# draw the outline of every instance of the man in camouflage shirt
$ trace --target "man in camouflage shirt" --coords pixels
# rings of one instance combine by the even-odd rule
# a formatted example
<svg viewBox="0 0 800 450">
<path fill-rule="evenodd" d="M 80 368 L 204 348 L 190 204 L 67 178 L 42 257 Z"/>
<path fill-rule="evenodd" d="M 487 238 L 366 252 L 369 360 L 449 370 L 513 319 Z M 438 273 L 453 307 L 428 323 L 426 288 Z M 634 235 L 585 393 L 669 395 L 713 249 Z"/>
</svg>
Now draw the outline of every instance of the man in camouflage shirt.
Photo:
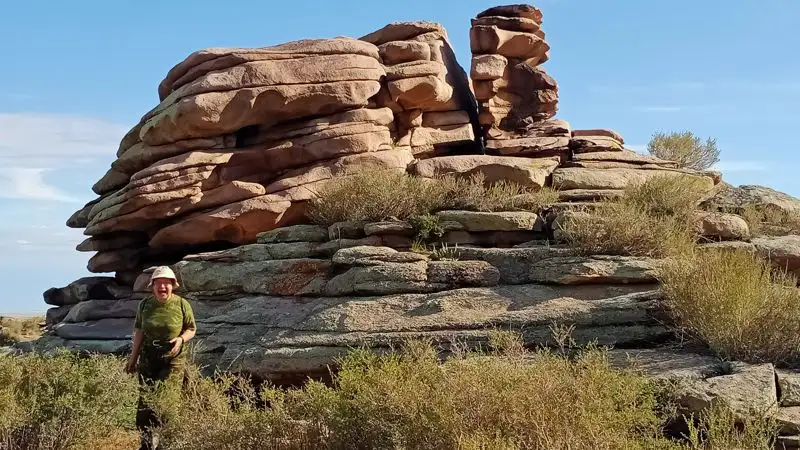
<svg viewBox="0 0 800 450">
<path fill-rule="evenodd" d="M 141 450 L 157 448 L 152 429 L 161 425 L 153 410 L 147 405 L 144 399 L 146 392 L 159 383 L 177 383 L 182 381 L 187 357 L 183 345 L 194 336 L 196 331 L 196 323 L 191 306 L 188 301 L 172 292 L 178 285 L 177 278 L 169 267 L 162 266 L 155 269 L 151 277 L 149 286 L 154 292 L 139 302 L 134 327 L 134 336 L 131 354 L 127 366 L 127 372 L 139 374 L 140 396 L 136 419 L 136 424 L 142 435 Z"/>
</svg>

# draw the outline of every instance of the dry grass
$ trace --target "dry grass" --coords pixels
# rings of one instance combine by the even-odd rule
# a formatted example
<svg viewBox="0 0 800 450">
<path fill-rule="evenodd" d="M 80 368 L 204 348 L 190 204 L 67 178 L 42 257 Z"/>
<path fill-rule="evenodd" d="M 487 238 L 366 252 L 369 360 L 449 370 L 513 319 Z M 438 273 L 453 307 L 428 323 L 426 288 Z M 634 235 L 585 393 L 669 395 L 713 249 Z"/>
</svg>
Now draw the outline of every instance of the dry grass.
<svg viewBox="0 0 800 450">
<path fill-rule="evenodd" d="M 703 195 L 702 185 L 682 178 L 666 177 L 655 177 L 641 184 L 630 186 L 620 200 L 606 200 L 599 202 L 594 208 L 567 215 L 560 223 L 563 239 L 573 247 L 586 254 L 604 254 L 664 257 L 686 252 L 693 246 L 695 238 L 690 223 L 692 213 Z"/>
<path fill-rule="evenodd" d="M 453 209 L 480 211 L 526 210 L 537 211 L 559 200 L 557 194 L 549 189 L 535 190 L 510 182 L 486 183 L 481 175 L 466 177 L 447 176 L 431 179 L 426 179 L 392 171 L 363 171 L 333 180 L 324 188 L 319 197 L 309 202 L 308 215 L 315 223 L 326 225 L 341 221 L 379 221 L 391 217 L 404 220 L 410 217 L 433 213 L 440 210 Z"/>
<path fill-rule="evenodd" d="M 712 411 L 683 442 L 663 437 L 661 427 L 665 422 L 664 387 L 632 371 L 613 370 L 603 349 L 587 348 L 574 353 L 526 350 L 517 334 L 494 332 L 486 354 L 460 352 L 443 364 L 433 347 L 423 342 L 410 342 L 397 352 L 379 355 L 369 350 L 357 350 L 345 357 L 331 387 L 314 381 L 299 389 L 256 388 L 247 379 L 231 376 L 204 378 L 191 366 L 185 385 L 172 384 L 160 387 L 150 399 L 167 423 L 159 433 L 163 447 L 173 450 L 190 449 L 240 450 L 256 448 L 295 449 L 621 449 L 757 448 L 775 434 L 758 421 L 747 433 L 736 433 L 722 412 Z M 122 373 L 122 360 L 110 357 L 79 358 L 64 354 L 48 357 L 31 355 L 0 358 L 0 448 L 23 449 L 135 448 L 137 435 L 132 425 L 137 388 L 134 378 Z"/>
<path fill-rule="evenodd" d="M 742 217 L 748 224 L 752 236 L 771 235 L 800 234 L 800 214 L 788 212 L 772 208 L 762 208 L 755 205 L 749 205 L 739 212 Z"/>
<path fill-rule="evenodd" d="M 664 268 L 661 278 L 666 304 L 673 315 L 676 324 L 704 342 L 723 357 L 754 362 L 797 363 L 800 346 L 800 322 L 795 318 L 800 317 L 800 292 L 796 287 L 796 279 L 781 273 L 776 273 L 766 261 L 754 254 L 744 251 L 707 250 L 695 250 L 671 261 Z"/>
<path fill-rule="evenodd" d="M 96 448 L 100 442 L 103 448 L 130 448 L 133 426 L 136 386 L 134 378 L 123 373 L 121 360 L 111 357 L 82 358 L 63 352 L 52 356 L 26 355 L 0 358 L 0 449 L 46 450 Z"/>
<path fill-rule="evenodd" d="M 397 352 L 381 355 L 368 350 L 357 350 L 345 357 L 331 387 L 313 381 L 300 390 L 254 389 L 250 384 L 224 377 L 215 381 L 194 376 L 183 394 L 164 403 L 172 419 L 162 435 L 169 449 L 247 449 L 251 448 L 318 449 L 686 449 L 688 442 L 670 440 L 662 436 L 661 386 L 636 373 L 612 369 L 603 350 L 588 348 L 571 357 L 547 351 L 527 352 L 516 335 L 500 332 L 494 335 L 492 355 L 462 354 L 442 363 L 431 345 L 412 341 Z M 721 427 L 709 428 L 709 420 L 697 426 L 696 448 L 705 448 L 705 442 L 748 443 L 743 437 Z M 237 392 L 234 403 L 225 393 Z M 767 440 L 767 434 L 750 433 Z M 270 405 L 265 409 L 257 407 L 262 402 Z M 713 424 L 721 423 L 714 412 Z"/>
<path fill-rule="evenodd" d="M 41 335 L 41 330 L 39 324 L 44 321 L 42 317 L 15 318 L 9 317 L 4 317 L 0 316 L 0 346 L 9 345 L 23 341 L 33 340 L 37 338 Z"/>
</svg>

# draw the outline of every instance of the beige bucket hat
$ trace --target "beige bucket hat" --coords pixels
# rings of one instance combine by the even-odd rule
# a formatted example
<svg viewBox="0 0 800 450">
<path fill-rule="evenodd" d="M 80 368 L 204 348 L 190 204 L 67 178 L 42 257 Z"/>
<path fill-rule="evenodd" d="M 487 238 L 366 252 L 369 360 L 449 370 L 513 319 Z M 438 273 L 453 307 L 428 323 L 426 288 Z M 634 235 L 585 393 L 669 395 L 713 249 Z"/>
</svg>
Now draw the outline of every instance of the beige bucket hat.
<svg viewBox="0 0 800 450">
<path fill-rule="evenodd" d="M 148 287 L 152 287 L 153 281 L 158 278 L 164 278 L 172 280 L 174 288 L 178 288 L 179 284 L 176 276 L 172 269 L 167 266 L 159 266 L 154 269 L 150 278 L 148 285 Z"/>
</svg>

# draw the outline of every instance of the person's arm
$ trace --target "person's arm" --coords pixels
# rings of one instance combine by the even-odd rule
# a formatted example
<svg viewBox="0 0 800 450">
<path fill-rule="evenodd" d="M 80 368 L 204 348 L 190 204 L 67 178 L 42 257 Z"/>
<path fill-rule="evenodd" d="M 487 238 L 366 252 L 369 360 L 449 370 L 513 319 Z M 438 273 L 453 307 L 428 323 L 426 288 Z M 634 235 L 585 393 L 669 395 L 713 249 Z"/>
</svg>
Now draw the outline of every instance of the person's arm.
<svg viewBox="0 0 800 450">
<path fill-rule="evenodd" d="M 183 345 L 194 337 L 196 333 L 196 323 L 191 306 L 187 301 L 182 299 L 184 312 L 183 321 L 183 330 L 179 336 L 170 341 L 173 345 L 172 349 L 169 353 L 170 356 L 174 356 L 178 354 Z"/>
<path fill-rule="evenodd" d="M 136 371 L 137 362 L 140 354 L 143 341 L 142 320 L 142 302 L 140 302 L 137 308 L 134 325 L 133 341 L 131 350 L 126 367 L 126 372 L 131 373 L 137 372 Z"/>
<path fill-rule="evenodd" d="M 129 373 L 133 373 L 136 371 L 136 367 L 138 359 L 140 353 L 143 340 L 143 331 L 137 328 L 133 330 L 134 332 L 131 354 L 129 356 L 128 362 L 125 370 Z"/>
</svg>

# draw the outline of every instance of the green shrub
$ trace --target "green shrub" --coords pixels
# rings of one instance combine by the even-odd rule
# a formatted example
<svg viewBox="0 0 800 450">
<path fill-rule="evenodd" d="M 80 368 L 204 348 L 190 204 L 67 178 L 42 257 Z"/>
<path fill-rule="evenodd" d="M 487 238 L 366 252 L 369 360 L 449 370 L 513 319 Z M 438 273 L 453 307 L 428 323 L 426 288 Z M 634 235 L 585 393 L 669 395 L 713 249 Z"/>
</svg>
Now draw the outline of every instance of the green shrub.
<svg viewBox="0 0 800 450">
<path fill-rule="evenodd" d="M 707 249 L 692 252 L 668 262 L 662 271 L 661 278 L 666 305 L 673 316 L 676 324 L 707 344 L 722 357 L 755 362 L 797 363 L 800 346 L 800 323 L 796 319 L 800 314 L 800 295 L 794 278 L 783 273 L 776 273 L 767 261 L 750 252 L 714 250 Z"/>
<path fill-rule="evenodd" d="M 692 214 L 704 192 L 703 183 L 687 177 L 652 177 L 644 183 L 628 186 L 621 199 L 600 201 L 593 208 L 565 215 L 563 220 L 559 220 L 560 232 L 566 242 L 579 251 L 586 254 L 603 254 L 657 257 L 665 257 L 686 252 L 693 246 L 695 238 L 690 222 Z"/>
<path fill-rule="evenodd" d="M 393 171 L 361 171 L 332 180 L 320 193 L 319 197 L 310 201 L 307 214 L 313 222 L 326 225 L 341 221 L 380 221 L 391 217 L 402 220 L 415 216 L 422 216 L 442 210 L 457 209 L 480 211 L 528 210 L 537 211 L 558 200 L 557 194 L 550 189 L 536 190 L 510 182 L 486 183 L 482 175 L 467 177 L 445 176 L 432 179 L 427 179 Z"/>
<path fill-rule="evenodd" d="M 698 170 L 706 170 L 718 162 L 720 153 L 715 139 L 709 138 L 703 143 L 701 139 L 688 131 L 667 133 L 661 132 L 655 133 L 648 144 L 649 153 L 660 158 L 678 163 L 679 167 Z"/>
<path fill-rule="evenodd" d="M 0 449 L 72 449 L 95 448 L 113 448 L 115 444 L 128 445 L 136 438 L 130 431 L 133 427 L 137 389 L 135 379 L 123 373 L 123 363 L 115 357 L 80 357 L 64 352 L 51 356 L 27 355 L 0 358 Z"/>
</svg>

